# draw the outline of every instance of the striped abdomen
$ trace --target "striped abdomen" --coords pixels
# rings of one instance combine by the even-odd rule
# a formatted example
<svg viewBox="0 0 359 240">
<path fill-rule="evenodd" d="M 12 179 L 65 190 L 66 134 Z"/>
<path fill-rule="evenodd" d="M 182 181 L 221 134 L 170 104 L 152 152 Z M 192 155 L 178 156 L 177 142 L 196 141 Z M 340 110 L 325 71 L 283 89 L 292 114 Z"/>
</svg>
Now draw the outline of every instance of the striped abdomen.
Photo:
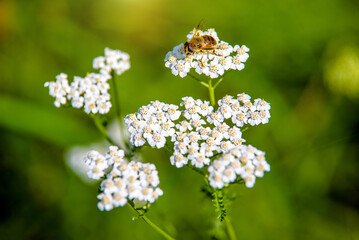
<svg viewBox="0 0 359 240">
<path fill-rule="evenodd" d="M 201 48 L 201 49 L 205 50 L 212 49 L 216 48 L 217 44 L 217 42 L 215 38 L 209 35 L 204 35 L 200 36 L 202 37 L 205 43 Z"/>
</svg>

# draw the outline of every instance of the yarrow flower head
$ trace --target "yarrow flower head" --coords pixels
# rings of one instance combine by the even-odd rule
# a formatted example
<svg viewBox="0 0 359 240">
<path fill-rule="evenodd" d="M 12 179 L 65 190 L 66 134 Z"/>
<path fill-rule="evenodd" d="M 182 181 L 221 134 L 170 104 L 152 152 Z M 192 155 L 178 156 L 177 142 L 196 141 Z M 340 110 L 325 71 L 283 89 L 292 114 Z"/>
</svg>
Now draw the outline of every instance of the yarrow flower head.
<svg viewBox="0 0 359 240">
<path fill-rule="evenodd" d="M 209 175 L 208 179 L 211 186 L 215 188 L 223 188 L 227 184 L 238 181 L 243 180 L 248 188 L 253 187 L 255 182 L 256 177 L 263 177 L 265 171 L 270 171 L 270 165 L 266 161 L 264 157 L 265 153 L 249 145 L 241 145 L 236 147 L 235 147 L 226 152 L 219 158 L 213 161 L 211 165 L 208 169 Z"/>
<path fill-rule="evenodd" d="M 157 187 L 159 184 L 159 177 L 155 165 L 148 163 L 144 163 L 132 161 L 129 162 L 125 157 L 124 151 L 115 146 L 110 146 L 108 151 L 105 155 L 101 155 L 98 151 L 90 151 L 84 159 L 85 162 L 89 169 L 88 173 L 88 177 L 97 180 L 106 177 L 101 183 L 101 193 L 97 196 L 100 201 L 98 204 L 98 208 L 102 211 L 104 210 L 108 211 L 116 207 L 123 206 L 130 200 L 146 201 L 152 204 L 159 196 L 163 195 L 163 191 Z"/>
<path fill-rule="evenodd" d="M 105 52 L 105 57 L 98 57 L 94 59 L 94 68 L 97 69 L 101 68 L 100 73 L 88 73 L 84 78 L 75 76 L 70 84 L 68 80 L 68 76 L 64 73 L 59 74 L 56 78 L 56 81 L 48 82 L 45 83 L 45 87 L 49 87 L 49 94 L 55 98 L 54 106 L 59 107 L 66 104 L 69 102 L 75 108 L 83 108 L 86 113 L 101 114 L 105 114 L 109 112 L 112 105 L 110 101 L 110 94 L 108 93 L 110 86 L 108 82 L 112 77 L 110 72 L 113 70 L 119 75 L 130 68 L 129 55 L 118 50 L 112 50 L 106 47 Z"/>
<path fill-rule="evenodd" d="M 217 171 L 213 166 L 214 162 L 226 157 L 226 154 L 232 154 L 234 159 L 238 159 L 253 150 L 259 156 L 261 152 L 250 146 L 241 145 L 245 141 L 242 137 L 242 133 L 241 128 L 246 125 L 255 125 L 268 123 L 270 116 L 270 105 L 262 99 L 256 99 L 252 103 L 248 94 L 238 94 L 236 98 L 228 95 L 219 100 L 217 111 L 211 106 L 208 101 L 196 100 L 191 97 L 183 97 L 180 106 L 166 104 L 158 101 L 151 102 L 151 104 L 141 107 L 137 113 L 126 115 L 125 122 L 130 133 L 131 144 L 137 147 L 143 146 L 146 143 L 152 147 L 161 148 L 165 146 L 173 146 L 173 154 L 170 158 L 170 163 L 178 168 L 189 165 L 199 168 L 208 168 L 210 184 L 215 188 L 222 188 L 225 184 L 233 182 L 239 178 L 243 178 L 248 188 L 253 186 L 256 174 L 246 175 L 241 172 L 234 172 L 228 179 L 220 174 L 229 174 L 231 169 L 224 171 Z M 267 163 L 261 171 L 269 171 L 269 166 Z M 252 154 L 250 159 L 253 163 L 253 159 Z M 241 156 L 237 151 L 243 153 Z M 214 156 L 221 156 L 219 159 Z M 257 168 L 253 168 L 255 173 Z"/>
<path fill-rule="evenodd" d="M 182 78 L 186 76 L 189 71 L 193 68 L 199 74 L 203 74 L 212 78 L 217 78 L 223 75 L 225 71 L 232 69 L 233 70 L 242 70 L 245 66 L 244 64 L 247 60 L 249 56 L 248 53 L 249 49 L 244 45 L 240 46 L 238 45 L 232 46 L 226 42 L 219 39 L 215 30 L 213 29 L 209 29 L 205 31 L 195 29 L 187 35 L 187 41 L 184 45 L 183 43 L 174 47 L 172 51 L 168 52 L 165 58 L 165 66 L 171 70 L 172 74 L 181 76 Z"/>
</svg>

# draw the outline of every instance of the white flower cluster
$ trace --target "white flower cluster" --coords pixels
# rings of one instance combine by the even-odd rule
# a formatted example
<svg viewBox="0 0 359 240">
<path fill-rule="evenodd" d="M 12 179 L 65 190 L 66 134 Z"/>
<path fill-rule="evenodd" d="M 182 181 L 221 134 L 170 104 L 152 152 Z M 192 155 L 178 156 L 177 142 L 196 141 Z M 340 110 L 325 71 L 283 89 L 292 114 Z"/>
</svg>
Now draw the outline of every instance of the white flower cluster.
<svg viewBox="0 0 359 240">
<path fill-rule="evenodd" d="M 84 110 L 87 114 L 91 113 L 96 114 L 96 113 L 105 114 L 109 112 L 112 105 L 110 101 L 110 94 L 108 93 L 110 86 L 108 82 L 111 77 L 110 73 L 113 69 L 117 74 L 121 74 L 130 67 L 129 62 L 129 55 L 118 50 L 113 50 L 106 48 L 105 51 L 105 57 L 97 57 L 94 61 L 94 68 L 101 68 L 100 73 L 89 73 L 83 78 L 75 76 L 72 82 L 69 83 L 67 74 L 62 73 L 56 76 L 56 81 L 48 82 L 45 83 L 45 87 L 49 87 L 49 94 L 55 98 L 54 106 L 58 107 L 70 101 L 73 108 L 84 108 Z"/>
<path fill-rule="evenodd" d="M 270 116 L 270 105 L 265 101 L 261 99 L 257 99 L 252 103 L 249 95 L 243 93 L 237 95 L 237 99 L 228 95 L 218 101 L 219 108 L 215 111 L 208 101 L 196 100 L 191 97 L 183 97 L 181 105 L 185 108 L 182 110 L 178 110 L 179 106 L 166 104 L 156 101 L 146 106 L 141 107 L 136 114 L 130 114 L 126 116 L 125 122 L 131 135 L 131 144 L 137 147 L 144 145 L 147 142 L 150 146 L 160 148 L 164 147 L 168 137 L 173 143 L 173 154 L 170 158 L 171 164 L 179 168 L 189 164 L 198 168 L 202 168 L 211 164 L 213 158 L 237 148 L 243 151 L 247 149 L 242 143 L 246 141 L 242 137 L 242 133 L 240 128 L 247 124 L 254 126 L 255 125 L 268 123 Z M 214 185 L 210 184 L 214 187 L 218 187 L 219 185 Z M 251 186 L 248 182 L 247 187 Z"/>
<path fill-rule="evenodd" d="M 119 50 L 114 50 L 107 48 L 105 48 L 105 56 L 101 56 L 97 57 L 93 60 L 93 68 L 96 69 L 100 69 L 101 74 L 102 73 L 109 73 L 113 70 L 119 75 L 120 75 L 124 72 L 130 68 L 129 54 L 126 53 Z"/>
<path fill-rule="evenodd" d="M 133 161 L 129 162 L 124 158 L 124 151 L 115 146 L 110 146 L 108 151 L 105 156 L 96 151 L 90 151 L 84 159 L 85 163 L 89 167 L 88 176 L 93 179 L 100 179 L 106 175 L 106 179 L 101 182 L 101 193 L 97 196 L 100 201 L 98 204 L 98 208 L 102 211 L 104 210 L 108 211 L 116 207 L 123 206 L 130 200 L 146 201 L 152 203 L 160 196 L 164 194 L 160 188 L 158 188 L 159 182 L 158 173 L 154 164 L 137 162 Z"/>
<path fill-rule="evenodd" d="M 209 166 L 208 170 L 209 174 L 209 183 L 212 187 L 217 188 L 223 188 L 227 184 L 234 182 L 240 179 L 243 179 L 247 187 L 250 188 L 254 186 L 256 177 L 263 177 L 265 171 L 270 171 L 270 165 L 266 162 L 265 157 L 265 153 L 257 149 L 252 146 L 241 145 L 233 148 L 229 151 L 225 152 L 221 157 L 213 161 L 213 163 Z"/>
<path fill-rule="evenodd" d="M 231 119 L 232 123 L 239 127 L 243 127 L 246 123 L 253 126 L 261 124 L 265 124 L 269 122 L 270 114 L 270 106 L 267 102 L 262 99 L 255 99 L 253 103 L 250 101 L 251 97 L 247 94 L 243 93 L 237 95 L 237 99 L 235 99 L 231 96 L 226 95 L 223 99 L 219 100 L 219 108 L 208 121 L 212 121 L 215 126 L 225 119 Z"/>
<path fill-rule="evenodd" d="M 183 78 L 193 67 L 198 74 L 203 74 L 212 78 L 217 78 L 222 75 L 223 75 L 226 70 L 242 70 L 245 66 L 244 64 L 247 60 L 249 56 L 248 51 L 250 50 L 244 44 L 243 46 L 235 45 L 234 47 L 219 39 L 214 29 L 208 29 L 207 31 L 195 30 L 191 31 L 186 37 L 189 44 L 195 33 L 198 38 L 205 35 L 210 35 L 218 42 L 214 50 L 205 50 L 197 49 L 192 53 L 186 53 L 184 44 L 183 43 L 174 47 L 172 51 L 168 52 L 165 58 L 165 66 L 171 69 L 172 73 L 177 76 L 178 75 Z"/>
<path fill-rule="evenodd" d="M 131 135 L 130 138 L 130 143 L 137 147 L 144 145 L 147 141 L 151 147 L 162 148 L 166 143 L 166 137 L 173 136 L 174 132 L 174 125 L 173 121 L 178 119 L 182 113 L 177 110 L 179 106 L 167 104 L 157 101 L 153 101 L 149 105 L 141 107 L 136 114 L 130 114 L 125 117 L 125 122 Z"/>
<path fill-rule="evenodd" d="M 219 106 L 217 110 L 213 112 L 213 107 L 209 106 L 209 102 L 199 100 L 195 100 L 190 97 L 183 98 L 181 105 L 184 105 L 185 109 L 183 112 L 185 119 L 175 126 L 177 129 L 171 139 L 174 144 L 174 152 L 170 159 L 172 164 L 177 167 L 181 167 L 191 161 L 191 165 L 201 168 L 210 163 L 210 158 L 217 154 L 226 152 L 234 147 L 239 146 L 245 141 L 242 137 L 242 133 L 239 127 L 243 127 L 246 124 L 255 125 L 268 123 L 270 115 L 269 113 L 270 105 L 262 99 L 256 99 L 253 105 L 250 101 L 250 96 L 243 93 L 238 95 L 236 100 L 231 96 L 226 96 L 218 101 Z"/>
</svg>

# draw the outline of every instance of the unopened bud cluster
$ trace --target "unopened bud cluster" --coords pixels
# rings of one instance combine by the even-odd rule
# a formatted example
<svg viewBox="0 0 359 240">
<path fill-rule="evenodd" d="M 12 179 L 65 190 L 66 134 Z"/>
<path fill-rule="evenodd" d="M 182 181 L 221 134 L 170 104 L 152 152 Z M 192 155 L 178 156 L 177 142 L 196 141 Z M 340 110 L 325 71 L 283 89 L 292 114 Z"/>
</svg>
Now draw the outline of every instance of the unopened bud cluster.
<svg viewBox="0 0 359 240">
<path fill-rule="evenodd" d="M 162 190 L 157 187 L 159 184 L 159 177 L 155 165 L 148 163 L 144 163 L 133 161 L 128 161 L 125 157 L 124 151 L 115 146 L 110 146 L 108 152 L 104 155 L 103 155 L 96 151 L 90 151 L 84 159 L 85 162 L 88 167 L 88 177 L 97 180 L 105 177 L 101 184 L 101 193 L 97 196 L 100 201 L 98 204 L 98 209 L 108 211 L 116 207 L 123 206 L 130 200 L 146 201 L 152 203 L 160 196 L 163 194 Z"/>
</svg>

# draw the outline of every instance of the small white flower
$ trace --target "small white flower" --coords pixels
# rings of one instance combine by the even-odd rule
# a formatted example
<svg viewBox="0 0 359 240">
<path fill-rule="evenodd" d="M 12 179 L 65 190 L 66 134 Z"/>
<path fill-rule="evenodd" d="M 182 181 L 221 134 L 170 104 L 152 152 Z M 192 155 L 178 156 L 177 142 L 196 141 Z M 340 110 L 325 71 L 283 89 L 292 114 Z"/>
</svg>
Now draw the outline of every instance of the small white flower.
<svg viewBox="0 0 359 240">
<path fill-rule="evenodd" d="M 84 103 L 84 97 L 80 97 L 82 96 L 78 97 L 73 97 L 71 101 L 72 106 L 75 108 L 79 108 L 83 107 Z"/>
<path fill-rule="evenodd" d="M 104 176 L 105 174 L 104 170 L 101 168 L 97 166 L 94 166 L 94 167 L 88 170 L 87 173 L 88 177 L 92 179 L 98 180 Z"/>
<path fill-rule="evenodd" d="M 243 93 L 239 94 L 237 96 L 238 101 L 243 102 L 241 103 L 245 103 L 249 101 L 250 101 L 251 97 L 247 94 Z"/>
<path fill-rule="evenodd" d="M 208 122 L 216 126 L 220 125 L 224 120 L 224 119 L 223 115 L 219 112 L 212 112 L 207 118 L 207 122 Z"/>
<path fill-rule="evenodd" d="M 212 78 L 217 78 L 222 75 L 224 74 L 224 67 L 218 62 L 218 58 L 214 58 L 216 59 L 212 60 L 209 66 L 209 76 Z"/>
<path fill-rule="evenodd" d="M 105 114 L 109 112 L 112 105 L 111 102 L 107 101 L 108 102 L 100 102 L 96 105 L 98 105 L 98 109 L 100 110 L 98 110 L 100 114 Z"/>
<path fill-rule="evenodd" d="M 233 144 L 229 141 L 224 141 L 226 142 L 221 142 L 220 147 L 220 148 L 222 152 L 226 152 L 230 150 L 232 147 L 233 149 Z"/>
<path fill-rule="evenodd" d="M 163 137 L 166 137 L 170 136 L 171 137 L 175 135 L 175 131 L 174 127 L 175 125 L 173 122 L 169 121 L 162 123 L 161 126 L 161 135 L 165 136 Z"/>
<path fill-rule="evenodd" d="M 182 100 L 183 100 L 180 105 L 183 106 L 185 106 L 186 110 L 187 109 L 191 107 L 196 105 L 196 101 L 191 97 L 183 97 Z"/>
<path fill-rule="evenodd" d="M 200 110 L 198 106 L 194 105 L 190 107 L 184 111 L 183 116 L 187 119 L 189 120 L 194 119 L 198 119 L 200 118 L 199 113 Z"/>
<path fill-rule="evenodd" d="M 265 110 L 267 111 L 261 111 L 260 110 L 259 115 L 261 119 L 261 123 L 264 124 L 268 123 L 269 121 L 270 115 L 269 111 Z"/>
<path fill-rule="evenodd" d="M 223 182 L 228 183 L 234 182 L 236 180 L 237 176 L 235 170 L 231 167 L 230 166 L 226 168 L 223 172 Z"/>
<path fill-rule="evenodd" d="M 247 113 L 241 112 L 237 112 L 237 113 L 233 115 L 231 119 L 234 124 L 236 124 L 237 127 L 243 127 L 245 123 L 246 125 L 248 121 L 248 118 Z"/>
<path fill-rule="evenodd" d="M 270 110 L 270 106 L 269 103 L 268 103 L 262 99 L 255 99 L 254 104 L 254 105 L 258 111 L 268 111 Z"/>
<path fill-rule="evenodd" d="M 255 176 L 259 177 L 263 177 L 264 173 L 264 171 L 270 171 L 270 165 L 266 162 L 262 162 L 264 163 L 259 163 L 256 167 L 254 174 Z"/>
<path fill-rule="evenodd" d="M 194 118 L 196 119 L 192 119 L 190 122 L 191 125 L 196 129 L 202 128 L 200 127 L 203 125 L 207 123 L 202 119 L 198 118 L 199 119 Z"/>
<path fill-rule="evenodd" d="M 150 186 L 155 187 L 159 184 L 159 179 L 157 171 L 155 171 L 150 174 L 140 174 L 140 182 L 142 186 L 146 187 L 150 185 Z"/>
<path fill-rule="evenodd" d="M 234 140 L 232 139 L 237 139 L 242 137 L 242 133 L 239 128 L 238 128 L 234 126 L 234 127 L 228 129 L 224 135 L 225 138 L 227 139 Z"/>
<path fill-rule="evenodd" d="M 96 105 L 95 101 L 90 101 L 86 103 L 84 107 L 85 111 L 87 114 L 91 113 L 96 114 L 98 111 L 98 107 Z"/>
<path fill-rule="evenodd" d="M 250 113 L 249 117 L 250 116 L 248 120 L 248 123 L 253 126 L 256 125 L 260 124 L 262 121 L 262 120 L 258 112 L 254 111 L 256 112 L 250 112 L 249 115 Z"/>
<path fill-rule="evenodd" d="M 150 201 L 152 200 L 152 196 L 153 190 L 152 188 L 144 187 L 141 190 L 141 191 L 138 197 L 136 197 L 137 200 L 142 201 Z"/>
<path fill-rule="evenodd" d="M 118 191 L 114 193 L 113 194 L 112 202 L 114 207 L 121 207 L 125 205 L 128 201 L 127 200 L 127 195 L 128 195 L 126 191 L 124 190 L 120 191 Z"/>
<path fill-rule="evenodd" d="M 164 109 L 168 114 L 168 118 L 173 121 L 178 119 L 180 117 L 181 113 L 181 112 L 177 110 L 178 108 L 178 106 L 171 104 L 172 105 L 168 105 L 168 107 Z"/>
<path fill-rule="evenodd" d="M 206 116 L 213 111 L 214 108 L 211 106 L 210 105 L 209 101 L 203 101 L 205 102 L 199 101 L 201 102 L 197 102 L 197 104 L 199 107 L 199 112 L 202 116 Z"/>
<path fill-rule="evenodd" d="M 164 146 L 166 142 L 166 141 L 165 137 L 160 134 L 154 134 L 152 137 L 152 138 L 147 139 L 148 142 L 151 147 L 155 147 L 159 149 L 160 148 L 164 147 Z"/>
<path fill-rule="evenodd" d="M 176 124 L 176 128 L 181 132 L 184 132 L 188 130 L 190 131 L 194 128 L 192 126 L 188 121 L 184 120 L 185 121 L 181 121 L 180 124 Z"/>
<path fill-rule="evenodd" d="M 210 159 L 205 156 L 205 154 L 201 153 L 203 154 L 197 154 L 194 156 L 190 157 L 191 162 L 195 167 L 200 168 L 204 167 L 204 165 L 209 165 L 210 161 Z"/>
<path fill-rule="evenodd" d="M 175 167 L 180 168 L 184 165 L 187 165 L 188 163 L 188 158 L 184 157 L 182 154 L 178 153 L 175 152 L 170 158 L 170 160 L 171 164 L 177 166 Z"/>
<path fill-rule="evenodd" d="M 224 182 L 222 178 L 222 173 L 219 173 L 215 171 L 212 173 L 210 173 L 209 178 L 209 182 L 210 186 L 212 186 L 214 188 L 220 189 L 224 187 Z M 210 171 L 210 168 L 209 169 Z"/>
<path fill-rule="evenodd" d="M 151 197 L 148 201 L 151 203 L 153 203 L 158 197 L 163 195 L 163 191 L 159 188 L 156 188 L 152 193 L 152 199 Z"/>
<path fill-rule="evenodd" d="M 93 61 L 93 68 L 96 69 L 97 69 L 105 67 L 105 64 L 106 58 L 102 56 L 98 57 L 96 57 Z"/>
<path fill-rule="evenodd" d="M 109 211 L 113 209 L 113 199 L 111 194 L 106 194 L 102 193 L 97 196 L 97 198 L 102 201 L 100 201 L 97 206 L 102 211 L 104 210 Z"/>
<path fill-rule="evenodd" d="M 244 179 L 246 187 L 251 188 L 254 186 L 255 182 L 255 176 L 253 175 L 247 175 Z"/>
<path fill-rule="evenodd" d="M 224 70 L 230 70 L 228 69 L 232 68 L 232 57 L 228 56 L 230 57 L 220 58 L 219 58 L 218 62 L 221 64 Z"/>
<path fill-rule="evenodd" d="M 183 141 L 179 142 L 177 140 L 174 144 L 174 151 L 176 151 L 182 154 L 184 154 L 188 153 L 188 143 L 187 143 Z"/>
<path fill-rule="evenodd" d="M 184 77 L 185 77 L 190 70 L 190 65 L 187 61 L 181 60 L 179 60 L 176 65 L 175 64 L 172 68 L 172 74 L 176 76 L 178 75 L 183 78 Z"/>
<path fill-rule="evenodd" d="M 201 127 L 202 128 L 198 128 L 197 131 L 198 132 L 200 136 L 200 140 L 207 140 L 209 136 L 210 132 L 211 134 L 211 129 L 208 127 L 205 128 Z"/>
<path fill-rule="evenodd" d="M 171 69 L 175 67 L 177 62 L 177 58 L 174 56 L 170 54 L 167 59 L 167 57 L 166 56 L 167 62 L 166 60 L 165 66 Z"/>
<path fill-rule="evenodd" d="M 140 182 L 138 181 L 134 181 L 133 183 L 129 183 L 127 186 L 128 196 L 129 199 L 134 199 L 140 197 L 142 193 L 141 194 L 142 187 L 140 186 Z"/>
<path fill-rule="evenodd" d="M 219 106 L 228 105 L 235 103 L 235 101 L 232 96 L 228 95 L 226 95 L 226 96 L 219 100 L 218 103 Z"/>
</svg>

